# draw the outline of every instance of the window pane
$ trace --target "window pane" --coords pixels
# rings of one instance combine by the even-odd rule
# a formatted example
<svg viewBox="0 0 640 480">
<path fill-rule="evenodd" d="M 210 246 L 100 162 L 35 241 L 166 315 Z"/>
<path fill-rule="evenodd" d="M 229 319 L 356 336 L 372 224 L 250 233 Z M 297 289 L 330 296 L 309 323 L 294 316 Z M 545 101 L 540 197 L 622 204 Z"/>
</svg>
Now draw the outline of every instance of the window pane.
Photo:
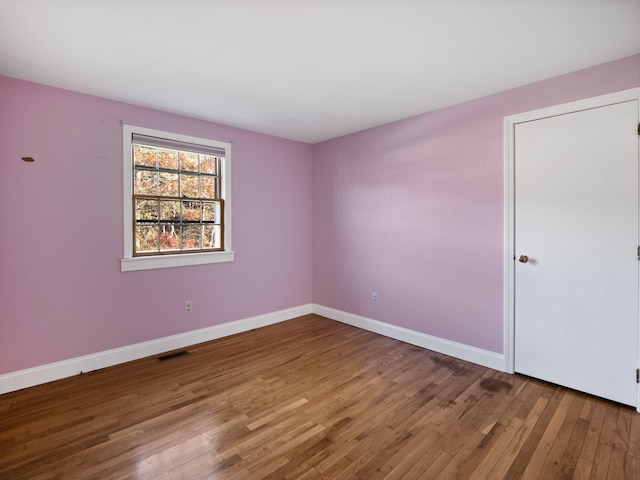
<svg viewBox="0 0 640 480">
<path fill-rule="evenodd" d="M 201 203 L 197 201 L 182 201 L 182 221 L 193 221 L 200 222 L 201 207 Z"/>
<path fill-rule="evenodd" d="M 149 225 L 140 225 L 135 228 L 136 234 L 136 252 L 147 252 L 158 251 L 158 233 L 159 231 L 157 226 Z"/>
<path fill-rule="evenodd" d="M 179 248 L 179 238 L 177 230 L 176 232 L 176 226 L 172 224 L 160 224 L 160 233 L 159 238 L 160 246 L 160 250 L 164 251 L 167 250 L 175 250 Z M 179 224 L 177 227 L 179 230 Z"/>
<path fill-rule="evenodd" d="M 160 220 L 169 221 L 169 220 L 178 221 L 180 220 L 180 200 L 160 200 Z"/>
<path fill-rule="evenodd" d="M 216 198 L 216 177 L 208 177 L 202 176 L 200 179 L 200 197 L 203 198 L 213 199 Z"/>
<path fill-rule="evenodd" d="M 184 174 L 180 176 L 180 196 L 198 198 L 198 175 L 192 175 Z"/>
<path fill-rule="evenodd" d="M 158 167 L 162 169 L 166 169 L 179 170 L 179 165 L 178 152 L 175 150 L 169 150 L 160 148 L 157 150 L 158 154 Z"/>
<path fill-rule="evenodd" d="M 180 163 L 180 167 L 181 171 L 187 171 L 197 173 L 198 171 L 198 167 L 199 155 L 197 154 L 185 152 L 179 152 Z"/>
<path fill-rule="evenodd" d="M 149 199 L 136 199 L 136 220 L 152 220 L 157 221 L 158 217 L 158 201 Z"/>
<path fill-rule="evenodd" d="M 163 196 L 172 196 L 176 197 L 179 196 L 179 183 L 178 181 L 179 175 L 175 173 L 160 172 L 159 177 L 159 194 Z"/>
<path fill-rule="evenodd" d="M 139 145 L 133 145 L 133 152 L 134 164 L 142 166 L 156 167 L 156 148 Z"/>
<path fill-rule="evenodd" d="M 158 172 L 139 170 L 135 170 L 134 189 L 134 194 L 153 195 L 157 195 L 158 191 Z"/>
<path fill-rule="evenodd" d="M 203 202 L 202 211 L 203 209 L 203 221 L 215 222 L 220 223 L 219 214 L 219 207 L 220 207 L 219 203 L 211 202 Z"/>
<path fill-rule="evenodd" d="M 182 228 L 182 250 L 195 249 L 201 249 L 202 231 L 202 225 L 184 225 Z"/>
<path fill-rule="evenodd" d="M 217 248 L 221 248 L 220 235 L 220 226 L 216 225 L 203 225 L 203 248 L 209 248 L 207 249 Z"/>
<path fill-rule="evenodd" d="M 217 168 L 216 170 L 217 163 L 217 157 L 202 155 L 200 155 L 200 169 L 201 173 L 206 173 L 210 174 L 217 175 Z"/>
</svg>

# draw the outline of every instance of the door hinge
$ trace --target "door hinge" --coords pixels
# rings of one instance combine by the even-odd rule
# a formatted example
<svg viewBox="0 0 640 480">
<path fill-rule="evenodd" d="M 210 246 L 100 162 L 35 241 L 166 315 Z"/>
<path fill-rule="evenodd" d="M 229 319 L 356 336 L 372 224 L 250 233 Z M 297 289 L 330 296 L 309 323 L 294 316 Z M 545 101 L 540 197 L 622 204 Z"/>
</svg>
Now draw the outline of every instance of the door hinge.
<svg viewBox="0 0 640 480">
<path fill-rule="evenodd" d="M 640 385 L 640 369 L 636 369 L 636 383 L 639 383 Z"/>
<path fill-rule="evenodd" d="M 640 258 L 640 246 L 638 246 L 637 249 L 637 256 L 639 260 Z"/>
<path fill-rule="evenodd" d="M 638 134 L 640 137 L 640 122 L 638 125 Z"/>
</svg>

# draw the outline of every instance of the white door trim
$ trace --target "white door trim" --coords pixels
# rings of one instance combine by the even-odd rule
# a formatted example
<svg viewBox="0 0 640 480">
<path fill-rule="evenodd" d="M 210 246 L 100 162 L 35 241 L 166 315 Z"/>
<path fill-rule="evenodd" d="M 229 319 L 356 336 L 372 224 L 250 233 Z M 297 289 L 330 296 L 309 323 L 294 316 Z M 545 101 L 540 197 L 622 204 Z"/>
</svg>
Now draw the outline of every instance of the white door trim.
<svg viewBox="0 0 640 480">
<path fill-rule="evenodd" d="M 504 120 L 504 290 L 504 372 L 515 373 L 515 291 L 514 287 L 515 273 L 515 128 L 517 124 L 609 105 L 635 100 L 640 100 L 640 87 L 623 91 L 564 104 L 508 116 Z M 636 407 L 640 413 L 640 388 Z M 636 366 L 640 368 L 640 356 Z"/>
</svg>

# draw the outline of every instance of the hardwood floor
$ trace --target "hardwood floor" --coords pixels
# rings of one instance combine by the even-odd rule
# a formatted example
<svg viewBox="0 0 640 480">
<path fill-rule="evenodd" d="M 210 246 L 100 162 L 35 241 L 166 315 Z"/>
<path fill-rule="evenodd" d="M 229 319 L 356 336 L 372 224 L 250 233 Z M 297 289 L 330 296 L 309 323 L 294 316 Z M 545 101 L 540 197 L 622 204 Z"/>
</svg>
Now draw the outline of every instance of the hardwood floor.
<svg viewBox="0 0 640 480">
<path fill-rule="evenodd" d="M 189 348 L 189 354 L 164 361 L 149 358 L 0 396 L 0 479 L 358 479 L 640 479 L 640 416 L 633 409 L 518 375 L 503 374 L 317 316 L 311 315 Z"/>
</svg>

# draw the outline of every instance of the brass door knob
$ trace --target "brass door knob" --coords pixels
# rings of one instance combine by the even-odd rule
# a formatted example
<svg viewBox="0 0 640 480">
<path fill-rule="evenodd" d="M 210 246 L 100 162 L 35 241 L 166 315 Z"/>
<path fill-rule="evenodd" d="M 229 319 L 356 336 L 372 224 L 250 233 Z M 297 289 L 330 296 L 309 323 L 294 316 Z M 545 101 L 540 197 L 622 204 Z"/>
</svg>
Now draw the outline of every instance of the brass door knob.
<svg viewBox="0 0 640 480">
<path fill-rule="evenodd" d="M 528 256 L 524 255 L 521 255 L 518 260 L 522 263 L 527 263 L 529 259 Z"/>
</svg>

